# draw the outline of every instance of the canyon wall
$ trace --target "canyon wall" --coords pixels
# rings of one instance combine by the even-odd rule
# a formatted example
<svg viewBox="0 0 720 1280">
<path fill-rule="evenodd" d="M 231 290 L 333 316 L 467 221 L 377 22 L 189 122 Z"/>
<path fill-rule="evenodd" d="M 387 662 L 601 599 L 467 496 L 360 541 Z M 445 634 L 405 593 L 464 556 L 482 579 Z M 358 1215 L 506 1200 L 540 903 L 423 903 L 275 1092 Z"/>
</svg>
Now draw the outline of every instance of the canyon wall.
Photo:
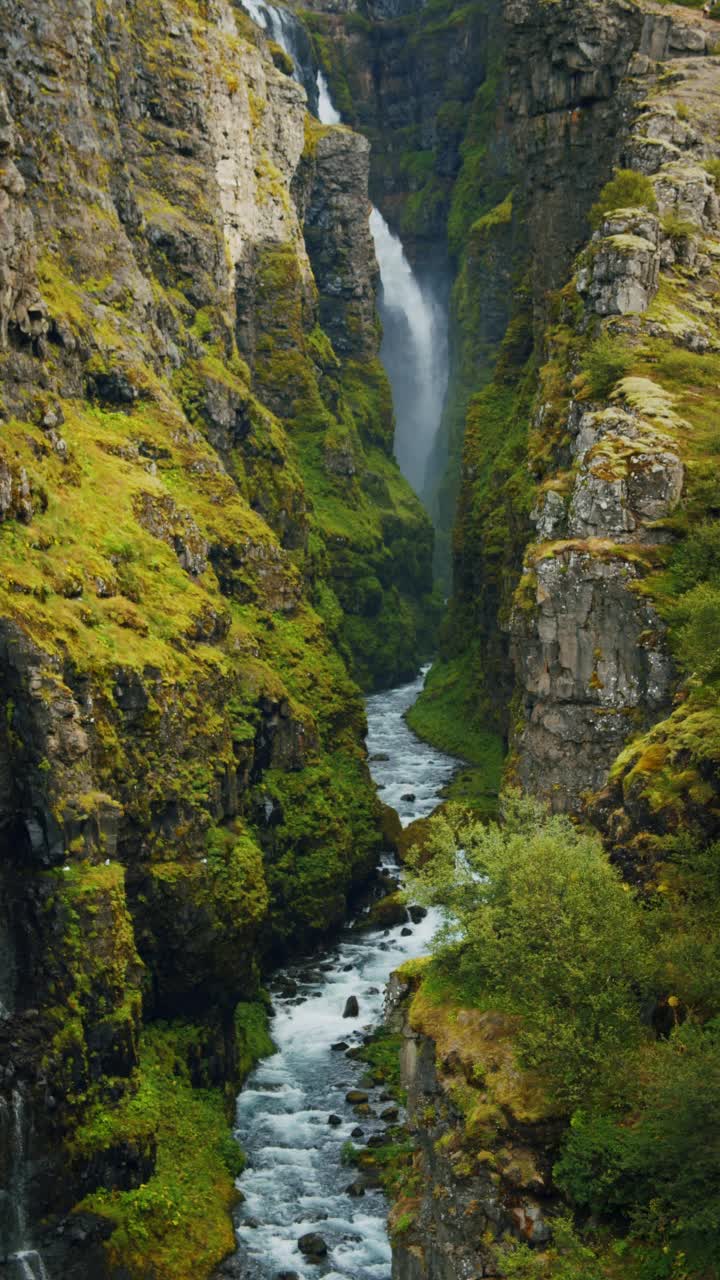
<svg viewBox="0 0 720 1280">
<path fill-rule="evenodd" d="M 41 1244 L 52 1275 L 205 1274 L 234 1245 L 229 1215 L 237 1153 L 227 1134 L 226 1104 L 266 1040 L 259 968 L 340 923 L 350 895 L 370 876 L 382 844 L 380 812 L 366 768 L 360 688 L 413 674 L 430 641 L 423 600 L 431 591 L 432 527 L 392 460 L 393 415 L 375 315 L 376 266 L 367 225 L 368 143 L 346 129 L 321 127 L 307 115 L 304 92 L 287 74 L 287 56 L 226 0 L 6 5 L 0 18 L 3 84 L 0 100 L 0 367 L 3 386 L 0 434 L 1 680 L 0 895 L 2 899 L 0 1257 Z M 175 1142 L 191 1162 L 177 1183 Z M 183 1216 L 182 1244 L 171 1221 Z"/>
<path fill-rule="evenodd" d="M 708 398 L 716 374 L 717 112 L 716 26 L 688 8 L 619 2 L 567 3 L 524 3 L 384 7 L 356 13 L 315 13 L 316 44 L 348 114 L 374 141 L 373 181 L 380 206 L 402 231 L 422 270 L 448 254 L 452 272 L 450 389 L 435 459 L 438 548 L 448 559 L 452 527 L 452 594 L 439 659 L 410 723 L 483 766 L 477 736 L 457 734 L 458 717 L 497 734 L 509 752 L 506 774 L 559 808 L 577 809 L 611 780 L 591 812 L 606 831 L 633 843 L 639 827 L 673 830 L 686 822 L 714 830 L 715 730 L 706 748 L 690 725 L 714 723 L 714 697 L 701 670 L 692 671 L 679 632 L 694 625 L 694 591 L 712 580 L 712 566 L 688 572 L 685 565 L 716 511 Z M 589 225 L 591 210 L 615 171 L 632 175 L 603 198 Z M 687 786 L 680 797 L 670 779 L 673 759 L 687 771 Z"/>
</svg>

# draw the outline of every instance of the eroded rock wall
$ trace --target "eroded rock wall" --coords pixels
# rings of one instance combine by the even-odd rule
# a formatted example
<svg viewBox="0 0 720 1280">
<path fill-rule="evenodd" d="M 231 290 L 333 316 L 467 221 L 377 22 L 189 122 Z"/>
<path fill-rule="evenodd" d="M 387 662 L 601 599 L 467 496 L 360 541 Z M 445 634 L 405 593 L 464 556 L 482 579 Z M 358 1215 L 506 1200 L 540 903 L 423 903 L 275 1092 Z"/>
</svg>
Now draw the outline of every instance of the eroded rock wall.
<svg viewBox="0 0 720 1280">
<path fill-rule="evenodd" d="M 374 261 L 366 228 L 368 145 L 348 131 L 313 129 L 300 88 L 242 10 L 222 0 L 45 3 L 5 5 L 0 20 L 4 88 L 0 105 L 0 561 L 0 691 L 0 877 L 3 893 L 0 1086 L 5 1120 L 20 1096 L 28 1155 L 22 1219 L 2 1211 L 0 1256 L 39 1238 L 38 1220 L 49 1220 L 54 1273 L 98 1277 L 108 1260 L 133 1272 L 131 1246 L 101 1247 L 118 1218 L 53 1229 L 84 1195 L 131 1191 L 155 1175 L 159 1119 L 149 1105 L 141 1033 L 151 1020 L 189 1018 L 195 1027 L 178 1038 L 176 1071 L 190 1082 L 231 1091 L 252 1058 L 234 1011 L 257 999 L 260 964 L 327 931 L 343 918 L 349 893 L 371 873 L 381 842 L 379 812 L 364 760 L 364 708 L 349 665 L 367 682 L 413 669 L 420 652 L 419 599 L 430 587 L 431 528 L 392 460 L 392 406 L 378 357 Z M 188 1231 L 188 1266 L 208 1269 L 233 1242 L 228 1222 L 203 1243 Z M 365 651 L 363 631 L 382 610 L 397 620 L 384 631 L 382 659 Z M 174 1070 L 161 1034 L 149 1061 L 155 1073 Z M 415 575 L 397 566 L 392 545 L 413 544 Z M 365 591 L 348 582 L 348 563 L 362 559 Z"/>
</svg>

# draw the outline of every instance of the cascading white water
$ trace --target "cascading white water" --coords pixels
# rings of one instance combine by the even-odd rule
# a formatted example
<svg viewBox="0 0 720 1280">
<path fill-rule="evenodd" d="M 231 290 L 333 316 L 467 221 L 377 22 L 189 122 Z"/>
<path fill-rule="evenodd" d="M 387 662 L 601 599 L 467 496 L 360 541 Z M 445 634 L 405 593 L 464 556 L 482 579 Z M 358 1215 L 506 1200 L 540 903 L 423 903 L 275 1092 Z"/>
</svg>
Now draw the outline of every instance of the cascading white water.
<svg viewBox="0 0 720 1280">
<path fill-rule="evenodd" d="M 432 296 L 422 290 L 404 251 L 401 241 L 390 229 L 379 211 L 373 207 L 370 217 L 370 226 L 380 270 L 382 290 L 379 307 L 384 331 L 380 355 L 391 382 L 396 417 L 395 452 L 401 470 L 417 493 L 422 495 L 426 485 L 428 464 L 440 423 L 448 381 L 447 321 L 444 309 Z"/>
<path fill-rule="evenodd" d="M 242 0 L 243 6 L 252 19 L 287 53 L 293 63 L 293 77 L 305 87 L 308 97 L 308 104 L 311 110 L 316 109 L 316 91 L 311 49 L 306 33 L 292 12 L 280 6 L 260 0 Z"/>
<path fill-rule="evenodd" d="M 334 105 L 331 98 L 326 78 L 322 71 L 318 70 L 316 80 L 318 95 L 318 117 L 321 123 L 330 125 L 341 124 L 341 117 Z"/>
<path fill-rule="evenodd" d="M 374 207 L 370 215 L 370 226 L 381 276 L 380 314 L 383 324 L 381 358 L 391 382 L 396 419 L 395 454 L 403 473 L 417 493 L 423 495 L 426 486 L 428 465 L 441 419 L 448 380 L 447 318 L 445 310 L 435 298 L 421 288 L 398 237 L 392 233 L 381 213 Z M 318 117 L 325 124 L 341 123 L 341 117 L 332 101 L 324 73 L 317 71 Z"/>
<path fill-rule="evenodd" d="M 342 1150 L 348 1140 L 364 1143 L 385 1133 L 387 1100 L 378 1088 L 369 1088 L 370 1110 L 359 1119 L 345 1095 L 361 1083 L 363 1066 L 343 1053 L 343 1047 L 361 1044 L 365 1031 L 381 1022 L 384 986 L 391 971 L 402 962 L 425 951 L 440 919 L 433 911 L 423 919 L 380 931 L 349 928 L 329 954 L 308 964 L 292 966 L 271 985 L 275 1013 L 271 1028 L 278 1052 L 259 1065 L 238 1098 L 237 1135 L 248 1156 L 248 1166 L 238 1184 L 245 1197 L 236 1220 L 243 1280 L 275 1280 L 282 1273 L 307 1278 L 321 1274 L 324 1280 L 390 1280 L 391 1254 L 386 1225 L 387 1204 L 381 1190 L 368 1185 L 359 1196 L 348 1191 L 358 1174 L 343 1165 Z M 368 748 L 373 776 L 385 800 L 397 809 L 403 824 L 428 815 L 436 806 L 457 762 L 416 739 L 402 717 L 422 689 L 422 675 L 414 683 L 367 698 Z M 321 1234 L 329 1253 L 320 1268 L 298 1250 L 298 1240 L 307 1233 Z M 360 1019 L 343 1017 L 349 995 L 359 999 Z M 397 872 L 396 863 L 386 862 L 387 871 Z"/>
<path fill-rule="evenodd" d="M 47 1269 L 39 1252 L 32 1247 L 29 1238 L 27 1197 L 28 1191 L 28 1124 L 24 1097 L 20 1089 L 13 1089 L 9 1106 L 4 1100 L 0 1100 L 0 1133 L 9 1150 L 9 1186 L 3 1190 L 4 1210 L 4 1233 L 7 1238 L 3 1245 L 6 1251 L 5 1268 L 2 1273 L 9 1280 L 49 1280 Z"/>
</svg>

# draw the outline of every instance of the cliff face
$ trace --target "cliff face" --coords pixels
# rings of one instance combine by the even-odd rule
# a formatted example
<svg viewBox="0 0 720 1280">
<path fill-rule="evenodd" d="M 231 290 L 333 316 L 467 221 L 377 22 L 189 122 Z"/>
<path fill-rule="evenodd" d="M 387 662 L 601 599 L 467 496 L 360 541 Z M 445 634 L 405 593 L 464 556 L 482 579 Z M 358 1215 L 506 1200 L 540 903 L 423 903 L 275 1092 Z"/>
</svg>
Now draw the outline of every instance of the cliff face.
<svg viewBox="0 0 720 1280">
<path fill-rule="evenodd" d="M 435 501 L 440 547 L 453 520 L 453 591 L 439 665 L 412 721 L 450 743 L 459 707 L 477 724 L 495 730 L 511 747 L 512 776 L 556 806 L 578 809 L 585 794 L 602 788 L 624 743 L 667 715 L 684 675 L 671 663 L 683 618 L 670 618 L 669 578 L 714 507 L 706 482 L 707 392 L 714 375 L 715 330 L 710 301 L 716 288 L 715 26 L 690 10 L 629 3 L 559 4 L 472 5 L 460 15 L 439 4 L 425 10 L 319 15 L 312 20 L 337 96 L 346 93 L 348 114 L 377 142 L 374 179 L 379 199 L 426 268 L 448 250 L 453 271 L 450 391 L 436 457 L 438 472 L 449 458 Z M 659 795 L 673 792 L 668 774 L 651 796 L 635 768 L 646 750 L 641 746 L 628 762 L 628 785 L 603 797 L 597 819 L 629 834 L 640 812 L 635 800 L 645 786 L 643 826 L 652 826 Z M 680 731 L 677 760 L 691 758 L 694 786 L 703 788 L 713 767 L 698 750 L 696 734 Z M 644 195 L 621 183 L 589 227 L 589 210 L 617 169 L 650 183 Z M 385 52 L 402 39 L 403 58 L 391 60 Z M 698 804 L 688 794 L 683 804 L 694 823 Z M 661 824 L 675 829 L 680 802 Z M 627 801 L 635 817 L 619 816 Z M 454 120 L 451 144 L 443 129 Z"/>
<path fill-rule="evenodd" d="M 624 128 L 615 140 L 614 163 L 630 175 L 626 194 L 609 187 L 589 247 L 580 255 L 547 337 L 539 392 L 531 410 L 529 450 L 539 484 L 532 518 L 538 540 L 525 554 L 524 576 L 516 594 L 510 626 L 522 711 L 515 732 L 518 778 L 557 807 L 578 807 L 583 794 L 601 787 L 627 737 L 667 716 L 679 678 L 670 658 L 675 641 L 662 570 L 684 553 L 675 540 L 692 546 L 698 521 L 711 514 L 714 498 L 697 493 L 706 465 L 703 394 L 689 391 L 713 367 L 717 336 L 709 300 L 718 288 L 713 256 L 718 232 L 718 199 L 707 163 L 714 151 L 713 123 L 719 108 L 715 59 L 706 55 L 713 33 L 683 17 L 648 13 L 619 95 L 626 104 Z"/>
<path fill-rule="evenodd" d="M 368 684 L 414 671 L 420 652 L 419 600 L 430 588 L 431 526 L 391 460 L 392 414 L 388 385 L 378 362 L 374 260 L 366 227 L 368 144 L 348 131 L 320 129 L 307 119 L 303 91 L 280 69 L 286 62 L 229 3 L 53 3 L 5 5 L 0 21 L 5 86 L 0 103 L 0 365 L 3 387 L 0 439 L 0 660 L 3 703 L 0 782 L 2 1017 L 2 1256 L 38 1234 L 33 1218 L 64 1213 L 90 1192 L 101 1223 L 52 1237 L 54 1269 L 66 1276 L 139 1265 L 132 1249 L 144 1250 L 147 1266 L 200 1274 L 233 1245 L 226 1212 L 195 1203 L 184 1255 L 168 1261 L 162 1226 L 145 1246 L 133 1188 L 146 1182 L 164 1205 L 169 1166 L 155 1090 L 167 1074 L 188 1090 L 184 1122 L 206 1104 L 192 1101 L 192 1084 L 232 1087 L 262 1046 L 257 961 L 313 938 L 342 919 L 348 893 L 370 873 L 382 839 L 364 756 L 362 702 L 347 665 Z M 231 1199 L 231 1172 L 209 1142 L 213 1164 L 199 1173 Z M 180 1016 L 195 1021 L 171 1042 L 145 1023 Z M 107 1254 L 92 1252 L 115 1226 L 121 1233 Z M 202 1122 L 223 1132 L 212 1107 Z"/>
<path fill-rule="evenodd" d="M 497 1013 L 455 1008 L 449 1000 L 442 1009 L 425 1000 L 417 977 L 402 969 L 391 978 L 388 1001 L 388 1021 L 401 1032 L 401 1083 L 407 1091 L 407 1127 L 415 1142 L 414 1169 L 389 1215 L 393 1246 L 393 1280 L 465 1280 L 499 1274 L 500 1247 L 514 1239 L 541 1248 L 551 1239 L 547 1216 L 559 1207 L 550 1172 L 560 1127 L 537 1079 L 517 1066 L 513 1048 L 513 1020 Z"/>
</svg>

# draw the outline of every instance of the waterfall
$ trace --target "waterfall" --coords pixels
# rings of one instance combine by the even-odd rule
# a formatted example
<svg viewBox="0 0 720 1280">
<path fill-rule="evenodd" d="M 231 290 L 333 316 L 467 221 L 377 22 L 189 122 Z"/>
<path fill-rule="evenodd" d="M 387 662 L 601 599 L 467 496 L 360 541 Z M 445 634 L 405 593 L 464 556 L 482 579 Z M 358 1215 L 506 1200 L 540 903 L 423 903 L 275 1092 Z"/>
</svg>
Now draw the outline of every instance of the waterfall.
<svg viewBox="0 0 720 1280">
<path fill-rule="evenodd" d="M 9 912 L 2 903 L 2 899 L 7 897 L 4 884 L 0 878 L 0 1021 L 10 1017 L 14 1011 L 15 1001 L 15 990 L 17 978 L 17 967 L 14 944 L 10 925 Z"/>
<path fill-rule="evenodd" d="M 392 233 L 379 211 L 373 207 L 370 216 L 370 226 L 381 276 L 380 314 L 383 325 L 381 358 L 391 383 L 396 418 L 395 453 L 402 472 L 419 496 L 425 492 L 428 467 L 441 419 L 448 379 L 447 322 L 445 309 L 427 292 L 422 289 L 408 261 L 399 238 Z M 341 118 L 332 101 L 324 73 L 317 72 L 318 114 L 321 123 L 340 124 Z"/>
<path fill-rule="evenodd" d="M 312 62 L 312 52 L 307 34 L 292 12 L 274 4 L 267 3 L 263 0 L 242 0 L 242 4 L 249 15 L 291 58 L 294 69 L 293 76 L 306 90 L 309 106 L 312 111 L 317 111 L 317 91 Z"/>
<path fill-rule="evenodd" d="M 19 1088 L 14 1088 L 9 1103 L 5 1098 L 0 1098 L 0 1136 L 4 1150 L 3 1166 L 8 1186 L 0 1190 L 0 1207 L 2 1211 L 2 1243 L 6 1268 L 3 1273 L 10 1280 L 50 1280 L 41 1255 L 29 1242 L 28 1215 L 28 1147 L 29 1125 L 23 1093 Z"/>
<path fill-rule="evenodd" d="M 373 207 L 370 217 L 370 226 L 380 270 L 382 289 L 379 308 L 384 330 L 380 355 L 391 382 L 396 416 L 395 453 L 402 472 L 418 494 L 422 495 L 426 487 L 428 465 L 442 415 L 448 377 L 447 325 L 445 310 L 430 294 L 422 289 L 405 254 L 400 239 L 392 233 L 379 211 Z"/>
<path fill-rule="evenodd" d="M 318 99 L 318 117 L 321 123 L 331 125 L 341 123 L 341 117 L 334 105 L 331 98 L 326 78 L 322 71 L 318 70 L 316 80 Z"/>
</svg>

